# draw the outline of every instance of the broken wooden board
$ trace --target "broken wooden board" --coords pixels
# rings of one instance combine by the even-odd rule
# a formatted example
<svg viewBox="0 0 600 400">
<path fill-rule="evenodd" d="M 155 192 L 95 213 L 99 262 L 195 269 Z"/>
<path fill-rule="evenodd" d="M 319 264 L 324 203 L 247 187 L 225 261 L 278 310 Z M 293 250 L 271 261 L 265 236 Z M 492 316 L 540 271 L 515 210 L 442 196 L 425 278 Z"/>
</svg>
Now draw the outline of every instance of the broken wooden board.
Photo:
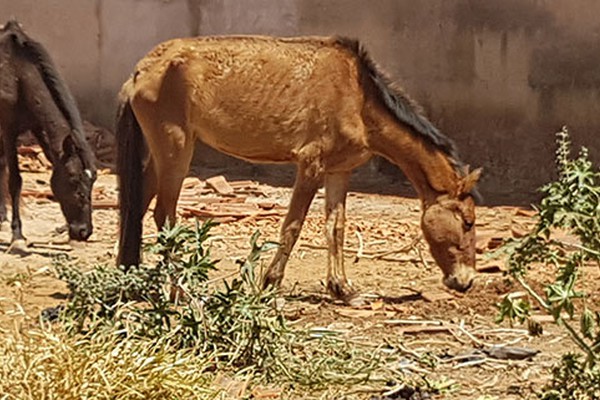
<svg viewBox="0 0 600 400">
<path fill-rule="evenodd" d="M 220 175 L 206 179 L 206 184 L 213 188 L 217 193 L 224 195 L 230 195 L 234 193 L 233 187 L 228 183 L 224 176 Z"/>
</svg>

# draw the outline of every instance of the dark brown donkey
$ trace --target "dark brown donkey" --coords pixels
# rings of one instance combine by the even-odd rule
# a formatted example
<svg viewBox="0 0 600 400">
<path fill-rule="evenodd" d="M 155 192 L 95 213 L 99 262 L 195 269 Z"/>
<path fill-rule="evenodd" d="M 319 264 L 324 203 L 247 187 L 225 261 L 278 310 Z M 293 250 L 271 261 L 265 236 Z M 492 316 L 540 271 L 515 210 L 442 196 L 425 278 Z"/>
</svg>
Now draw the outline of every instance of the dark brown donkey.
<svg viewBox="0 0 600 400">
<path fill-rule="evenodd" d="M 4 186 L 8 166 L 8 184 L 12 207 L 12 244 L 24 241 L 19 210 L 22 181 L 19 170 L 17 154 L 17 138 L 20 133 L 29 130 L 33 133 L 53 167 L 51 186 L 54 196 L 58 201 L 69 226 L 69 237 L 76 240 L 86 240 L 92 233 L 91 189 L 96 176 L 93 154 L 84 138 L 81 118 L 75 103 L 66 85 L 61 78 L 49 55 L 42 45 L 27 36 L 16 21 L 10 21 L 0 29 L 0 137 L 0 223 L 7 219 Z"/>
<path fill-rule="evenodd" d="M 324 183 L 326 192 L 325 231 L 329 248 L 328 288 L 331 294 L 348 302 L 358 299 L 345 276 L 343 255 L 345 203 L 351 171 L 378 153 L 402 169 L 416 189 L 422 201 L 422 227 L 433 256 L 444 273 L 444 282 L 448 287 L 463 291 L 470 287 L 475 271 L 475 206 L 473 192 L 481 171 L 470 172 L 460 164 L 451 140 L 439 132 L 421 113 L 420 109 L 398 88 L 394 88 L 374 64 L 358 42 L 341 38 L 206 37 L 191 39 L 177 39 L 160 44 L 139 62 L 132 76 L 123 86 L 117 124 L 121 230 L 118 263 L 127 266 L 139 264 L 143 216 L 151 199 L 157 195 L 154 217 L 158 227 L 175 219 L 176 204 L 183 180 L 188 171 L 195 141 L 199 139 L 222 152 L 253 162 L 297 164 L 297 175 L 289 210 L 281 229 L 280 246 L 266 273 L 264 285 L 280 285 L 286 263 L 299 234 L 309 206 L 318 188 Z M 145 158 L 146 146 L 150 155 Z"/>
</svg>

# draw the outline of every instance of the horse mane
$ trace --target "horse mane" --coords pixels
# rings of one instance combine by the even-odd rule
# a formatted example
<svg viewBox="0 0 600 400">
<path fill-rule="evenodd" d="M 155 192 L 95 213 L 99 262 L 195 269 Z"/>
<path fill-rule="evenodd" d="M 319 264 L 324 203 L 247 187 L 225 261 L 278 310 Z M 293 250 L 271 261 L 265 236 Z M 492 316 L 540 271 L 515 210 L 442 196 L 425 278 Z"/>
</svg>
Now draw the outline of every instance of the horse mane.
<svg viewBox="0 0 600 400">
<path fill-rule="evenodd" d="M 92 168 L 94 164 L 90 151 L 88 151 L 86 146 L 82 120 L 74 98 L 60 75 L 55 65 L 46 49 L 38 42 L 32 39 L 20 28 L 19 24 L 16 20 L 12 19 L 3 27 L 4 31 L 10 31 L 15 37 L 15 43 L 18 47 L 23 55 L 37 67 L 44 82 L 57 106 L 68 123 L 73 134 L 73 138 L 82 158 L 85 168 Z"/>
<path fill-rule="evenodd" d="M 392 115 L 401 123 L 411 128 L 411 133 L 415 134 L 444 153 L 448 157 L 451 164 L 460 176 L 464 174 L 462 162 L 460 161 L 456 147 L 453 141 L 445 135 L 427 119 L 421 106 L 412 99 L 382 71 L 378 67 L 365 48 L 358 40 L 342 37 L 336 37 L 335 42 L 355 55 L 361 68 L 362 79 L 368 78 L 376 89 L 379 99 Z"/>
</svg>

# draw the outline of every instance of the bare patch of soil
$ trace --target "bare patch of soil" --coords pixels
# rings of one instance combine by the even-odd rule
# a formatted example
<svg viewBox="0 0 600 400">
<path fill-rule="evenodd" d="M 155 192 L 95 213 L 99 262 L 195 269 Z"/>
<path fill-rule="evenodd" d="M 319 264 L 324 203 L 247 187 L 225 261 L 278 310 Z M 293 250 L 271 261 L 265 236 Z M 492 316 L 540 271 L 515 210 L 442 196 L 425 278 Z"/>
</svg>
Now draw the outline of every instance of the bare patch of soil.
<svg viewBox="0 0 600 400">
<path fill-rule="evenodd" d="M 338 330 L 354 340 L 375 346 L 400 341 L 406 354 L 406 364 L 396 366 L 408 375 L 426 375 L 430 381 L 451 387 L 441 398 L 465 399 L 490 398 L 507 399 L 528 397 L 547 380 L 550 366 L 564 353 L 575 349 L 567 337 L 549 322 L 543 322 L 544 332 L 540 337 L 529 337 L 524 326 L 495 325 L 496 305 L 505 294 L 519 290 L 506 282 L 502 272 L 480 273 L 474 288 L 465 294 L 450 293 L 441 285 L 441 274 L 428 253 L 419 228 L 419 201 L 409 198 L 352 192 L 348 199 L 348 217 L 346 238 L 348 275 L 354 285 L 367 295 L 368 305 L 360 309 L 344 306 L 332 300 L 325 292 L 326 254 L 322 225 L 323 196 L 319 194 L 311 209 L 300 239 L 287 267 L 283 288 L 286 298 L 285 313 L 297 324 Z M 57 204 L 51 200 L 28 197 L 23 200 L 23 226 L 29 245 L 29 255 L 6 254 L 11 235 L 5 225 L 0 233 L 0 326 L 7 323 L 11 315 L 21 314 L 35 322 L 42 309 L 62 303 L 67 293 L 66 287 L 52 272 L 52 258 L 64 253 L 84 268 L 99 263 L 114 263 L 118 228 L 117 211 L 111 206 L 116 198 L 116 180 L 113 174 L 101 174 L 94 190 L 98 206 L 94 213 L 95 232 L 87 243 L 69 243 L 66 233 L 59 233 L 64 219 Z M 224 276 L 236 270 L 235 260 L 248 254 L 250 234 L 259 229 L 264 240 L 276 240 L 282 215 L 268 213 L 238 218 L 214 228 L 211 253 L 222 260 L 212 277 Z M 480 239 L 479 265 L 489 266 L 495 262 L 484 259 L 483 253 L 499 239 L 517 235 L 532 224 L 532 218 L 512 207 L 479 207 L 477 227 Z M 241 194 L 245 203 L 271 202 L 273 210 L 286 205 L 291 193 L 289 188 L 255 184 Z M 541 351 L 533 359 L 524 361 L 506 360 L 482 357 L 482 351 L 490 346 L 507 344 Z M 50 173 L 24 173 L 25 188 L 35 190 L 47 184 Z M 597 267 L 590 267 L 590 278 L 584 284 L 597 304 L 600 283 Z M 552 272 L 541 269 L 532 272 L 532 278 L 539 284 L 550 278 Z M 184 190 L 186 201 L 180 207 L 181 214 L 187 216 L 185 208 L 199 207 Z M 150 234 L 156 231 L 149 212 L 145 224 L 145 233 Z M 415 359 L 437 359 L 437 367 L 428 367 Z M 495 261 L 500 270 L 503 263 Z M 489 271 L 499 271 L 492 265 Z"/>
</svg>

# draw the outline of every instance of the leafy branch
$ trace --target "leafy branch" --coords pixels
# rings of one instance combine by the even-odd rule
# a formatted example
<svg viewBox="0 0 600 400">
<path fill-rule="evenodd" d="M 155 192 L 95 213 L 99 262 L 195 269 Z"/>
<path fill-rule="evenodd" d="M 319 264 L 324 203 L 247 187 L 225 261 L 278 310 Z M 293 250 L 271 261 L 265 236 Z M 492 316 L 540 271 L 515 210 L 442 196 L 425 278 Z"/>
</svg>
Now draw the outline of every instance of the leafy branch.
<svg viewBox="0 0 600 400">
<path fill-rule="evenodd" d="M 600 353 L 600 313 L 589 310 L 586 303 L 587 294 L 578 289 L 584 272 L 583 266 L 594 263 L 600 266 L 600 173 L 589 160 L 587 149 L 582 148 L 577 158 L 571 159 L 571 144 L 567 129 L 563 128 L 557 135 L 556 164 L 558 179 L 540 188 L 544 198 L 536 208 L 538 212 L 535 227 L 526 235 L 518 239 L 509 240 L 500 251 L 508 255 L 509 274 L 547 314 L 551 315 L 556 323 L 567 331 L 572 340 L 586 356 L 582 365 L 576 364 L 576 358 L 565 358 L 563 362 L 574 367 L 596 371 Z M 531 306 L 526 299 L 507 296 L 500 305 L 499 321 L 506 319 L 523 321 L 528 320 Z M 542 292 L 537 291 L 528 284 L 527 275 L 530 268 L 539 265 L 556 269 L 556 276 L 554 282 L 547 284 Z M 572 323 L 576 313 L 576 306 L 581 306 L 578 326 Z M 569 240 L 555 238 L 558 231 L 568 233 Z M 563 377 L 573 376 L 561 369 L 555 369 L 561 372 Z"/>
</svg>

